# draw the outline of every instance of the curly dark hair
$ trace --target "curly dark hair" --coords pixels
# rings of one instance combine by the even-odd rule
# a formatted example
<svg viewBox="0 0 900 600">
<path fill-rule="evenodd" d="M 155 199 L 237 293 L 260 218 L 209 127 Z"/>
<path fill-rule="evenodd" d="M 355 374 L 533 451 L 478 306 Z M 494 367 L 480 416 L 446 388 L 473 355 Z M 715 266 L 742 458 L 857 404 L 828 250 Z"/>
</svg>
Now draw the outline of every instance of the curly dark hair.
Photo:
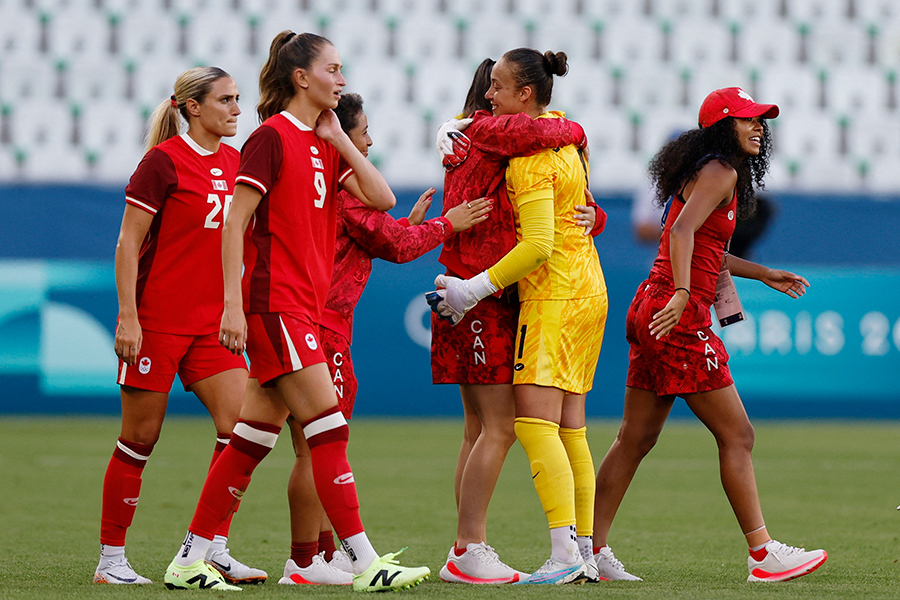
<svg viewBox="0 0 900 600">
<path fill-rule="evenodd" d="M 334 110 L 337 117 L 344 132 L 349 134 L 359 123 L 361 116 L 364 112 L 363 105 L 363 99 L 359 94 L 353 93 L 343 93 L 340 98 L 338 105 Z"/>
<path fill-rule="evenodd" d="M 727 117 L 710 126 L 687 131 L 662 147 L 649 164 L 649 174 L 656 187 L 656 204 L 662 207 L 692 179 L 706 163 L 717 159 L 733 167 L 737 172 L 738 215 L 743 219 L 755 213 L 756 203 L 754 188 L 764 189 L 764 177 L 768 171 L 771 148 L 771 133 L 765 118 L 760 119 L 763 129 L 760 151 L 757 156 L 748 156 L 741 150 L 734 126 L 734 117 Z"/>
</svg>

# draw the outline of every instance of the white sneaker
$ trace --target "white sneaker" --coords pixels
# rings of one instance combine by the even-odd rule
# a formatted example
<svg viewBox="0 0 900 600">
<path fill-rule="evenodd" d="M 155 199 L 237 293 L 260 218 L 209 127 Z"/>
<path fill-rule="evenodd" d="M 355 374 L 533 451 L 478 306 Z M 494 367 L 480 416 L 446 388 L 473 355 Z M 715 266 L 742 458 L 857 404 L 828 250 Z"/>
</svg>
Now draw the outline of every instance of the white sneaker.
<svg viewBox="0 0 900 600">
<path fill-rule="evenodd" d="M 447 561 L 440 571 L 440 577 L 443 581 L 453 583 L 484 584 L 498 584 L 515 583 L 528 577 L 527 573 L 515 570 L 502 562 L 493 548 L 482 542 L 477 544 L 471 543 L 466 546 L 466 550 L 461 556 L 457 556 L 453 548 L 450 550 Z"/>
<path fill-rule="evenodd" d="M 339 549 L 333 552 L 331 560 L 326 562 L 331 566 L 347 573 L 353 574 L 353 570 L 352 561 L 348 554 Z M 324 550 L 321 554 L 320 555 L 324 554 Z"/>
<path fill-rule="evenodd" d="M 600 579 L 612 581 L 616 580 L 633 581 L 642 581 L 642 579 L 631 574 L 626 571 L 623 564 L 615 556 L 609 546 L 604 546 L 593 557 Z"/>
<path fill-rule="evenodd" d="M 299 568 L 294 560 L 288 559 L 285 565 L 283 577 L 277 583 L 288 585 L 302 585 L 306 584 L 319 585 L 350 585 L 353 581 L 353 575 L 334 567 L 327 563 L 321 555 L 317 555 L 312 558 L 311 564 L 307 567 Z"/>
<path fill-rule="evenodd" d="M 230 549 L 226 549 L 208 553 L 206 559 L 212 567 L 219 571 L 227 582 L 233 584 L 252 584 L 265 582 L 268 576 L 265 571 L 247 566 L 234 558 L 230 554 Z"/>
<path fill-rule="evenodd" d="M 573 563 L 565 563 L 557 560 L 552 557 L 545 562 L 544 565 L 525 579 L 516 583 L 523 584 L 553 584 L 557 585 L 570 584 L 582 584 L 586 582 L 588 578 L 588 570 L 583 559 L 579 555 L 577 561 Z"/>
<path fill-rule="evenodd" d="M 800 548 L 789 546 L 771 539 L 766 545 L 767 555 L 762 561 L 755 561 L 752 556 L 748 558 L 748 568 L 750 573 L 747 582 L 774 582 L 791 580 L 810 573 L 822 565 L 827 559 L 827 552 L 821 549 L 810 551 Z"/>
<path fill-rule="evenodd" d="M 93 583 L 112 584 L 152 584 L 151 580 L 141 576 L 136 573 L 127 560 L 123 558 L 120 562 L 108 562 L 104 565 L 103 558 L 95 571 Z"/>
</svg>

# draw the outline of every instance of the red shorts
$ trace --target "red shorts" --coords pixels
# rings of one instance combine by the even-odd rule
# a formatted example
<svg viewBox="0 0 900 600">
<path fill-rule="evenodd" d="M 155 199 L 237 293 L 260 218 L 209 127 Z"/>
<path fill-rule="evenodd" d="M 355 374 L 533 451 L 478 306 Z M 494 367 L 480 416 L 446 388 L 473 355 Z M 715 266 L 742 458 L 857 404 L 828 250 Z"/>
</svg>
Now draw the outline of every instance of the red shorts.
<svg viewBox="0 0 900 600">
<path fill-rule="evenodd" d="M 665 306 L 673 294 L 672 284 L 647 280 L 640 285 L 627 313 L 626 324 L 627 339 L 630 344 L 627 386 L 652 391 L 659 395 L 679 395 L 716 390 L 733 385 L 728 366 L 729 357 L 721 340 L 711 329 L 710 306 L 697 299 L 690 299 L 682 315 L 679 323 L 669 334 L 658 340 L 650 334 L 649 326 L 655 314 Z"/>
<path fill-rule="evenodd" d="M 118 384 L 150 391 L 168 393 L 171 389 L 175 375 L 178 374 L 186 392 L 193 383 L 225 371 L 238 368 L 247 370 L 247 365 L 243 356 L 235 356 L 218 343 L 218 332 L 199 336 L 169 334 L 143 330 L 142 335 L 142 343 L 137 363 L 131 367 L 119 359 L 117 380 Z"/>
<path fill-rule="evenodd" d="M 482 300 L 455 326 L 432 313 L 431 325 L 432 329 L 431 357 L 433 384 L 513 384 L 514 351 L 519 309 L 519 303 L 516 295 L 505 294 L 502 298 L 491 296 Z"/>
<path fill-rule="evenodd" d="M 280 376 L 326 360 L 319 339 L 319 328 L 305 315 L 290 315 L 282 313 L 246 314 L 248 330 L 247 353 L 250 363 L 250 377 L 257 378 L 262 387 L 272 387 L 274 379 Z"/>
<path fill-rule="evenodd" d="M 358 387 L 357 381 L 353 367 L 349 341 L 342 335 L 326 327 L 320 327 L 320 337 L 322 346 L 331 377 L 332 377 L 339 407 L 346 420 L 351 419 Z"/>
</svg>

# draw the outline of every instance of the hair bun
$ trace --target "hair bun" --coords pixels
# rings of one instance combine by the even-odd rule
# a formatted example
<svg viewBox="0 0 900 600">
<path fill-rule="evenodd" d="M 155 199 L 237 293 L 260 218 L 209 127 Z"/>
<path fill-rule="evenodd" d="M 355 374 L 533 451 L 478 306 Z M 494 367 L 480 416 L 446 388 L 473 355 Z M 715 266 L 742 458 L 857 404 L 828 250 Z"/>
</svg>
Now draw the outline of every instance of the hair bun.
<svg viewBox="0 0 900 600">
<path fill-rule="evenodd" d="M 567 56 L 565 52 L 556 52 L 548 51 L 543 54 L 543 61 L 544 67 L 548 74 L 552 75 L 565 76 L 568 70 L 567 60 Z"/>
</svg>

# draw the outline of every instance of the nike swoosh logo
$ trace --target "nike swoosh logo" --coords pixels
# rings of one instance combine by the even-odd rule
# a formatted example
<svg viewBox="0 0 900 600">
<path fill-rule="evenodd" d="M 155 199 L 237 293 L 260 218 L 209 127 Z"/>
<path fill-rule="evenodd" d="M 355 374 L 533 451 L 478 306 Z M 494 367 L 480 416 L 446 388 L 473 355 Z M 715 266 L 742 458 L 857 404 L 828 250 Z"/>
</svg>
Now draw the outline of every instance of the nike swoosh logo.
<svg viewBox="0 0 900 600">
<path fill-rule="evenodd" d="M 228 490 L 236 499 L 241 500 L 243 495 L 244 495 L 244 491 L 230 486 L 229 485 Z"/>
<path fill-rule="evenodd" d="M 230 571 L 231 569 L 231 564 L 225 565 L 216 561 L 209 561 L 211 562 L 225 571 Z"/>
<path fill-rule="evenodd" d="M 110 578 L 115 579 L 124 583 L 135 583 L 137 580 L 137 578 L 126 578 L 118 577 L 109 573 L 108 572 L 105 576 Z"/>
<path fill-rule="evenodd" d="M 341 485 L 352 483 L 354 482 L 354 477 L 352 472 L 351 472 L 340 475 L 333 480 L 333 483 Z"/>
<path fill-rule="evenodd" d="M 130 506 L 137 506 L 139 500 L 139 496 L 134 498 L 124 498 L 123 501 L 126 504 Z"/>
</svg>

